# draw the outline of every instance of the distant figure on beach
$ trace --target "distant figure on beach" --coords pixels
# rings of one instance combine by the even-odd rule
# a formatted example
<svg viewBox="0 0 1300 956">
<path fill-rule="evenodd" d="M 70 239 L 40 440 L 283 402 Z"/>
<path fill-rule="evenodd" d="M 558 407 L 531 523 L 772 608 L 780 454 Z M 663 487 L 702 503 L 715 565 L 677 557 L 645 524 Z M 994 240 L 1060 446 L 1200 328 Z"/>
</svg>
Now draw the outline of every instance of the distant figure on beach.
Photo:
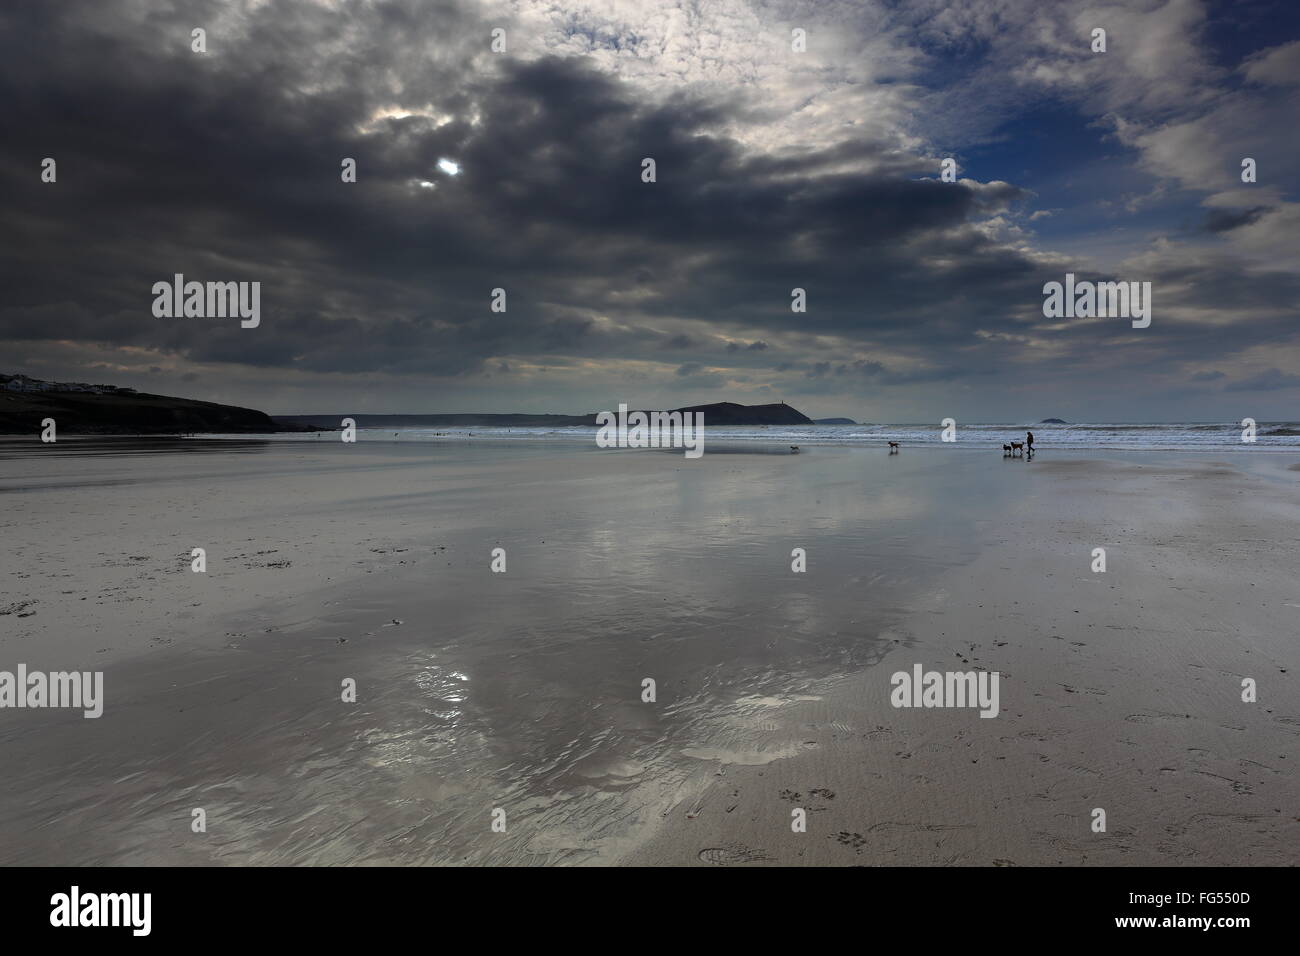
<svg viewBox="0 0 1300 956">
<path fill-rule="evenodd" d="M 1026 444 L 1028 457 L 1032 458 L 1033 452 L 1033 445 L 1034 439 L 1032 431 L 1027 431 L 1027 435 Z"/>
<path fill-rule="evenodd" d="M 889 449 L 889 454 L 897 453 L 900 449 L 900 442 L 888 441 Z"/>
</svg>

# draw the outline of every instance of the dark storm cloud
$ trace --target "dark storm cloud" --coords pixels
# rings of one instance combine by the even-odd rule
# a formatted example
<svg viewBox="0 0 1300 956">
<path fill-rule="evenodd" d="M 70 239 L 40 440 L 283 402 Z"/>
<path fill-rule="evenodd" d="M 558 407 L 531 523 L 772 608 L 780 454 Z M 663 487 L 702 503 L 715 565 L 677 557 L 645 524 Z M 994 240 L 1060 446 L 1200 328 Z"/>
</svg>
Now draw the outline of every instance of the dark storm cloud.
<svg viewBox="0 0 1300 956">
<path fill-rule="evenodd" d="M 1213 209 L 1206 216 L 1201 228 L 1206 232 L 1214 234 L 1227 232 L 1240 227 L 1253 224 L 1259 220 L 1270 208 L 1266 206 L 1256 206 L 1251 208 L 1241 209 Z"/>
<path fill-rule="evenodd" d="M 1255 376 L 1225 385 L 1225 391 L 1233 392 L 1242 391 L 1270 391 L 1293 388 L 1300 386 L 1300 375 L 1275 368 L 1270 368 Z"/>
<path fill-rule="evenodd" d="M 811 386 L 827 379 L 862 389 L 982 376 L 1017 356 L 1020 338 L 1043 324 L 1041 284 L 1061 274 L 974 224 L 1016 208 L 1028 194 L 1011 183 L 942 183 L 916 158 L 870 139 L 771 155 L 745 148 L 720 132 L 742 104 L 681 94 L 653 100 L 579 59 L 486 57 L 490 23 L 456 2 L 348 5 L 346 15 L 310 4 L 270 4 L 235 22 L 219 3 L 178 2 L 145 14 L 118 3 L 17 2 L 0 8 L 0 94 L 7 107 L 0 165 L 11 268 L 0 318 L 0 340 L 68 340 L 265 369 L 451 376 L 510 369 L 503 354 L 562 369 L 578 359 L 681 359 L 672 352 L 693 351 L 676 375 L 702 387 L 722 384 L 709 359 L 754 371 L 802 370 Z M 1121 323 L 1080 322 L 1053 333 L 1071 344 L 1039 367 L 1085 367 L 1111 345 L 1115 364 L 1222 354 L 1220 331 L 1161 323 L 1160 332 L 1135 341 Z M 150 286 L 176 273 L 188 278 L 261 281 L 263 321 L 255 333 L 223 319 L 154 319 Z M 1295 281 L 1222 273 L 1154 277 L 1197 305 L 1278 305 L 1295 298 Z M 824 362 L 772 361 L 789 344 L 815 353 L 820 335 L 862 342 L 862 353 Z M 1279 327 L 1265 321 L 1233 338 L 1233 349 L 1267 340 Z M 909 366 L 894 368 L 871 358 L 874 348 L 912 356 Z M 208 23 L 208 55 L 191 53 L 189 30 Z M 39 183 L 39 161 L 57 158 L 58 184 Z M 342 157 L 357 159 L 358 183 L 340 182 Z M 508 312 L 489 311 L 491 289 L 507 290 Z M 790 292 L 807 290 L 808 312 L 791 313 Z M 658 182 L 641 182 L 642 158 L 656 159 Z M 1246 224 L 1221 217 L 1206 227 L 1214 233 Z M 438 169 L 443 157 L 460 164 L 459 176 Z"/>
</svg>

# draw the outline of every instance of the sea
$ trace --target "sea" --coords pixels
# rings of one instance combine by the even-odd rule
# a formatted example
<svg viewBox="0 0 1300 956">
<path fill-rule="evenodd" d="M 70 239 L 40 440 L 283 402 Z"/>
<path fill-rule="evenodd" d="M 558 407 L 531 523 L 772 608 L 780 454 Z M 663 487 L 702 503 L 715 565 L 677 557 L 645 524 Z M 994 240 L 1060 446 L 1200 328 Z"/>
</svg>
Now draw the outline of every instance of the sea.
<svg viewBox="0 0 1300 956">
<path fill-rule="evenodd" d="M 850 425 L 706 426 L 705 443 L 742 442 L 803 445 L 883 446 L 891 440 L 906 446 L 943 446 L 999 450 L 1003 443 L 1024 440 L 1027 430 L 1035 434 L 1035 448 L 1199 451 L 1270 450 L 1288 452 L 1300 450 L 1300 422 L 1256 422 L 1253 438 L 1240 421 L 1228 422 L 1138 423 L 957 423 L 953 442 L 944 442 L 941 423 L 860 424 Z M 358 441 L 432 441 L 497 440 L 520 441 L 595 441 L 594 426 L 537 427 L 442 426 L 433 428 L 390 426 L 385 428 L 357 428 Z M 328 432 L 264 436 L 278 440 L 319 440 L 338 434 Z"/>
</svg>

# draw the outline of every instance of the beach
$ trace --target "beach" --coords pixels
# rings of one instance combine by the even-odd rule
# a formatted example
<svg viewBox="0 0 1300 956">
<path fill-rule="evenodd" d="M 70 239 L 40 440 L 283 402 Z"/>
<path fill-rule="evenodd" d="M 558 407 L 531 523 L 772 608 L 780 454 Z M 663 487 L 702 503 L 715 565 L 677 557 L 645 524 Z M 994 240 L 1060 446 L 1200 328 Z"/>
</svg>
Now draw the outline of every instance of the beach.
<svg viewBox="0 0 1300 956">
<path fill-rule="evenodd" d="M 103 671 L 103 716 L 66 709 L 0 709 L 0 863 L 50 865 L 210 864 L 821 865 L 1293 865 L 1300 839 L 1295 747 L 1300 728 L 1294 543 L 1300 530 L 1300 453 L 1042 448 L 1031 462 L 979 448 L 818 446 L 713 443 L 697 461 L 672 450 L 597 449 L 591 441 L 363 441 L 351 444 L 322 440 L 11 440 L 0 443 L 0 669 Z M 891 705 L 891 675 L 916 667 L 1000 674 L 998 713 Z M 191 571 L 192 548 L 205 549 L 206 571 Z M 1256 682 L 1258 700 L 1242 701 L 1245 678 Z M 1106 549 L 1106 571 L 1094 572 L 1094 548 Z"/>
</svg>

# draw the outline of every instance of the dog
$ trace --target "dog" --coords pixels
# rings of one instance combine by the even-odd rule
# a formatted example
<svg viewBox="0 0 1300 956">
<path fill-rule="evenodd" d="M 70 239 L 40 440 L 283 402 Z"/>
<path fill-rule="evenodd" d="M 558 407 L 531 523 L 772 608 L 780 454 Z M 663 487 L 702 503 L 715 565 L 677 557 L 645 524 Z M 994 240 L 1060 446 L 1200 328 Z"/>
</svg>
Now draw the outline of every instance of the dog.
<svg viewBox="0 0 1300 956">
<path fill-rule="evenodd" d="M 1009 447 L 1012 451 L 1013 456 L 1016 451 L 1020 451 L 1023 457 L 1024 443 L 1022 442 L 1012 442 Z"/>
<path fill-rule="evenodd" d="M 900 442 L 890 441 L 888 443 L 890 451 L 888 452 L 891 454 L 897 453 L 900 449 Z"/>
<path fill-rule="evenodd" d="M 1012 451 L 1011 445 L 1007 444 L 1003 444 L 1002 448 L 1004 452 L 1004 457 L 1010 456 Z"/>
<path fill-rule="evenodd" d="M 792 454 L 799 454 L 799 446 L 791 445 L 790 448 Z"/>
</svg>

